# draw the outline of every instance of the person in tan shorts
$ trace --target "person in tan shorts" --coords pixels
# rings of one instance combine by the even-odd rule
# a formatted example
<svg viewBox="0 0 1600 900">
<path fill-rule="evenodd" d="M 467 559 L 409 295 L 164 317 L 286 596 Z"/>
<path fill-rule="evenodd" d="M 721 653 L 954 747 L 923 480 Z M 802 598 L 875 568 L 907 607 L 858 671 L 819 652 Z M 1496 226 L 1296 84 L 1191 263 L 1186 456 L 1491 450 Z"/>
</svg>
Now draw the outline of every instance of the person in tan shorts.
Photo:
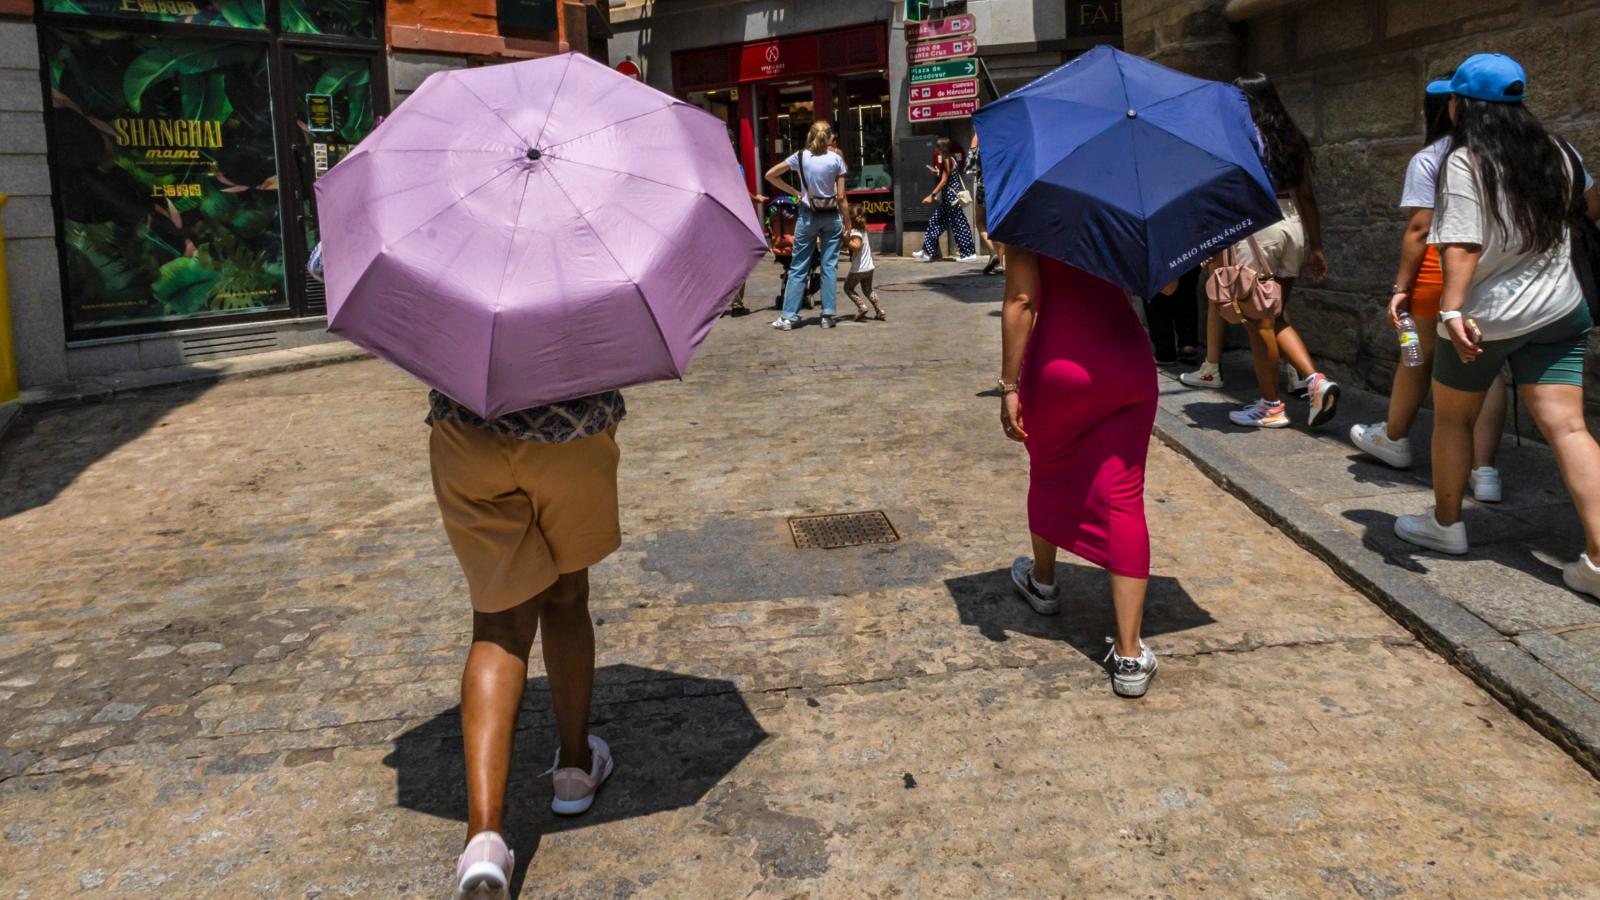
<svg viewBox="0 0 1600 900">
<path fill-rule="evenodd" d="M 614 436 L 626 409 L 616 391 L 485 420 L 435 391 L 430 397 L 430 456 L 432 479 L 446 534 L 466 576 L 473 612 L 473 635 L 461 687 L 461 721 L 466 762 L 468 843 L 457 865 L 455 896 L 504 896 L 515 865 L 501 830 L 514 735 L 534 639 L 542 629 L 541 647 L 560 742 L 555 765 L 553 811 L 567 816 L 586 812 L 614 765 L 608 745 L 587 731 L 595 666 L 595 635 L 588 608 L 588 570 L 620 547 L 617 471 L 620 452 Z"/>
</svg>

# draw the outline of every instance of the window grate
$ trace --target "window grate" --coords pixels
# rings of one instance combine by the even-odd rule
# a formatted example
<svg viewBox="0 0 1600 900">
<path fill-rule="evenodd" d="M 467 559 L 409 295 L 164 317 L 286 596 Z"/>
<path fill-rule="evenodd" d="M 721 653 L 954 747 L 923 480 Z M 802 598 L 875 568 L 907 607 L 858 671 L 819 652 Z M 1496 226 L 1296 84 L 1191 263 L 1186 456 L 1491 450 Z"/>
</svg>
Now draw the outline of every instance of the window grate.
<svg viewBox="0 0 1600 900">
<path fill-rule="evenodd" d="M 898 542 L 901 538 L 884 512 L 876 510 L 870 512 L 796 517 L 788 519 L 796 548 L 803 549 L 835 549 L 860 545 Z"/>
</svg>

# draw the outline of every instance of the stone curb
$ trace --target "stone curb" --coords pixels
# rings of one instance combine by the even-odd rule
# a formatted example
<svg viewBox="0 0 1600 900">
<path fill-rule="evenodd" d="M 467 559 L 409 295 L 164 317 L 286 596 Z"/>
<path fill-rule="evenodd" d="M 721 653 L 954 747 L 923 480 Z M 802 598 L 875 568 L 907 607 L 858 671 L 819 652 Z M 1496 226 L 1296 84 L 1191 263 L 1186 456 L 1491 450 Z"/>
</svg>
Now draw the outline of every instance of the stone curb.
<svg viewBox="0 0 1600 900">
<path fill-rule="evenodd" d="M 3 440 L 6 433 L 10 427 L 20 416 L 22 409 L 22 404 L 18 402 L 8 402 L 0 405 L 0 440 Z"/>
<path fill-rule="evenodd" d="M 1497 630 L 1427 584 L 1397 568 L 1294 493 L 1267 480 L 1182 418 L 1162 408 L 1158 414 L 1154 433 L 1163 443 L 1193 462 L 1199 470 L 1309 552 L 1321 559 L 1343 580 L 1368 597 L 1428 646 L 1470 677 L 1538 731 L 1562 747 L 1595 776 L 1600 778 L 1600 704 L 1567 682 Z"/>
<path fill-rule="evenodd" d="M 104 401 L 134 393 L 186 384 L 211 384 L 308 369 L 338 363 L 371 358 L 371 353 L 341 341 L 299 348 L 273 351 L 204 363 L 136 371 L 71 381 L 24 391 L 19 401 L 8 406 L 17 408 L 11 415 L 14 420 L 22 412 L 39 411 Z M 7 407 L 0 407 L 0 435 L 5 431 Z"/>
</svg>

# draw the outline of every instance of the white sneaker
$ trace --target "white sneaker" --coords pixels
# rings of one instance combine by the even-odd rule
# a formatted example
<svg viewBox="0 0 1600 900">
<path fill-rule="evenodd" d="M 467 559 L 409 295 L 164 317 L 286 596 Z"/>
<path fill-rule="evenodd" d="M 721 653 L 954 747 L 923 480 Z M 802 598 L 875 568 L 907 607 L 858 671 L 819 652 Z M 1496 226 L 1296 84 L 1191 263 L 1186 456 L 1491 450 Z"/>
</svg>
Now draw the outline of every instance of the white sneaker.
<svg viewBox="0 0 1600 900">
<path fill-rule="evenodd" d="M 1034 562 L 1030 557 L 1020 557 L 1015 560 L 1011 569 L 1012 579 L 1018 593 L 1038 614 L 1051 616 L 1060 614 L 1061 606 L 1059 594 L 1059 585 L 1044 586 L 1033 578 Z"/>
<path fill-rule="evenodd" d="M 1113 692 L 1119 696 L 1134 698 L 1145 696 L 1149 683 L 1158 668 L 1156 655 L 1140 640 L 1140 656 L 1132 658 L 1117 655 L 1114 641 L 1108 637 L 1108 642 L 1112 645 L 1104 662 L 1109 663 L 1113 678 Z"/>
<path fill-rule="evenodd" d="M 485 831 L 473 836 L 459 858 L 456 873 L 456 886 L 452 896 L 454 900 L 508 900 L 510 879 L 514 868 L 514 854 L 507 846 L 502 836 L 495 832 Z"/>
<path fill-rule="evenodd" d="M 1435 510 L 1430 510 L 1428 514 L 1398 517 L 1394 526 L 1395 534 L 1406 542 L 1442 553 L 1454 555 L 1465 555 L 1469 549 L 1465 525 L 1461 520 L 1448 527 L 1438 524 Z"/>
<path fill-rule="evenodd" d="M 1224 382 L 1220 367 L 1206 362 L 1198 371 L 1180 374 L 1179 381 L 1189 387 L 1199 389 L 1220 390 L 1224 388 Z"/>
<path fill-rule="evenodd" d="M 933 262 L 935 260 L 922 251 L 918 250 L 912 254 L 912 258 L 918 262 L 929 263 Z"/>
<path fill-rule="evenodd" d="M 975 262 L 980 258 L 975 254 L 971 254 L 959 257 L 957 261 L 961 263 L 968 263 Z"/>
<path fill-rule="evenodd" d="M 1476 500 L 1481 503 L 1500 503 L 1504 497 L 1500 475 L 1497 468 L 1491 467 L 1483 467 L 1472 470 L 1470 474 L 1470 482 L 1473 495 Z"/>
<path fill-rule="evenodd" d="M 1271 403 L 1263 399 L 1259 399 L 1254 403 L 1249 405 L 1240 410 L 1230 413 L 1229 418 L 1234 424 L 1247 427 L 1272 428 L 1281 428 L 1290 426 L 1290 420 L 1286 412 L 1286 407 L 1283 402 Z"/>
<path fill-rule="evenodd" d="M 1386 422 L 1372 425 L 1353 425 L 1349 434 L 1353 444 L 1363 452 L 1396 469 L 1408 469 L 1414 464 L 1409 437 L 1397 440 L 1388 438 Z"/>
<path fill-rule="evenodd" d="M 793 329 L 794 323 L 790 320 L 784 317 L 780 317 L 772 323 L 771 327 L 777 330 L 785 331 L 789 331 Z"/>
<path fill-rule="evenodd" d="M 1567 587 L 1576 592 L 1600 598 L 1600 568 L 1593 563 L 1587 554 L 1582 554 L 1578 560 L 1564 567 L 1564 581 Z"/>
<path fill-rule="evenodd" d="M 1308 423 L 1309 427 L 1317 427 L 1331 421 L 1336 415 L 1341 389 L 1339 385 L 1320 373 L 1313 373 L 1306 381 L 1307 398 L 1310 407 Z"/>
<path fill-rule="evenodd" d="M 1293 367 L 1285 363 L 1283 368 L 1289 392 L 1299 399 L 1306 400 L 1308 397 L 1311 378 L 1301 379 Z"/>
<path fill-rule="evenodd" d="M 592 734 L 587 737 L 592 756 L 589 771 L 575 767 L 559 768 L 559 748 L 556 760 L 548 774 L 553 774 L 554 790 L 551 810 L 560 815 L 579 815 L 591 807 L 598 789 L 610 776 L 614 769 L 614 762 L 608 746 L 604 740 Z"/>
</svg>

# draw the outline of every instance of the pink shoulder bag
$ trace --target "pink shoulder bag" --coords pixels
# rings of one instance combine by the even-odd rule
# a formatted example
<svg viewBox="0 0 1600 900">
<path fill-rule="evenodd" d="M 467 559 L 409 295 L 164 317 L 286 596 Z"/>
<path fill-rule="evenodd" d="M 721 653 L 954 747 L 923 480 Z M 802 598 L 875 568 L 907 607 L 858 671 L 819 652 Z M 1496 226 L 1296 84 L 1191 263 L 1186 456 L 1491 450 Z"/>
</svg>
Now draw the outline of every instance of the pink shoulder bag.
<svg viewBox="0 0 1600 900">
<path fill-rule="evenodd" d="M 1240 324 L 1246 320 L 1273 320 L 1283 311 L 1282 288 L 1255 237 L 1251 236 L 1248 241 L 1255 259 L 1264 271 L 1259 272 L 1254 268 L 1240 262 L 1232 245 L 1218 256 L 1206 282 L 1206 295 L 1216 305 L 1224 320 L 1232 324 Z"/>
</svg>

